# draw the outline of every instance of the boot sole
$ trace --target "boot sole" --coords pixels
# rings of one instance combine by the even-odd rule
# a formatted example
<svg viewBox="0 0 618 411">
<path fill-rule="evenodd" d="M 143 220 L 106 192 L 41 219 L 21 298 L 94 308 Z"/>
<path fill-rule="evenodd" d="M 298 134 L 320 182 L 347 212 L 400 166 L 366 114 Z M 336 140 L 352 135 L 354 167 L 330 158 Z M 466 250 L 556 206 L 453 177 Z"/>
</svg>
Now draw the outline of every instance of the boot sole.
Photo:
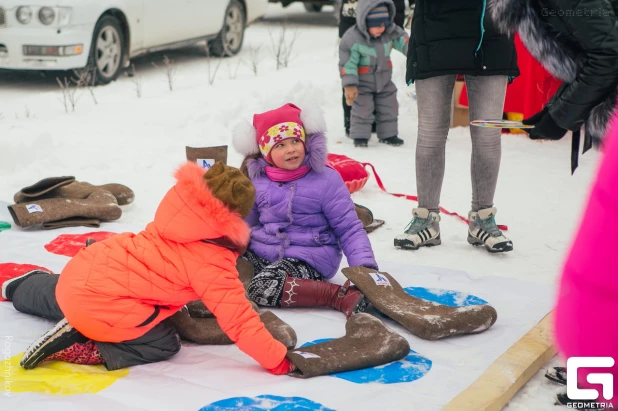
<svg viewBox="0 0 618 411">
<path fill-rule="evenodd" d="M 468 243 L 473 246 L 482 246 L 490 253 L 496 253 L 509 252 L 513 250 L 513 246 L 511 242 L 511 244 L 505 243 L 500 243 L 496 245 L 500 246 L 498 245 L 503 244 L 502 248 L 496 248 L 492 249 L 492 248 L 488 246 L 480 240 L 475 237 L 469 235 L 467 239 Z"/>
<path fill-rule="evenodd" d="M 380 140 L 379 142 L 390 146 L 397 147 L 401 146 L 405 143 L 401 142 L 403 143 L 390 143 Z"/>
<path fill-rule="evenodd" d="M 367 233 L 368 234 L 374 231 L 379 228 L 385 224 L 385 221 L 383 220 L 378 219 L 374 219 L 372 223 L 364 227 L 364 229 Z"/>
<path fill-rule="evenodd" d="M 69 347 L 76 343 L 84 343 L 89 340 L 68 323 L 66 319 L 63 319 L 50 330 L 29 346 L 19 364 L 25 369 L 33 369 L 45 359 L 51 355 Z"/>
<path fill-rule="evenodd" d="M 431 247 L 441 245 L 441 240 L 439 235 L 437 238 L 428 240 L 420 244 L 415 246 L 411 241 L 403 239 L 404 240 L 394 239 L 394 246 L 402 249 L 411 250 L 417 250 L 421 247 Z"/>
</svg>

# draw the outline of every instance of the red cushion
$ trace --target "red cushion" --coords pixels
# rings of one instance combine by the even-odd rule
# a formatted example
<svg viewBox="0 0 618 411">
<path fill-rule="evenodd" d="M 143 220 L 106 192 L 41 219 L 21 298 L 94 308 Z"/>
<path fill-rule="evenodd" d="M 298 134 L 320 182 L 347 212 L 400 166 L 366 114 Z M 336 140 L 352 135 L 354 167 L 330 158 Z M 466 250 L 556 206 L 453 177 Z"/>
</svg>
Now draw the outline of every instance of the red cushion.
<svg viewBox="0 0 618 411">
<path fill-rule="evenodd" d="M 328 161 L 331 167 L 335 169 L 340 174 L 350 193 L 353 193 L 363 188 L 369 178 L 369 174 L 364 168 L 363 164 L 344 155 L 332 154 L 328 154 Z"/>
<path fill-rule="evenodd" d="M 49 272 L 51 275 L 52 271 L 44 267 L 28 264 L 4 263 L 0 263 L 0 287 L 6 281 L 16 277 L 18 277 L 30 271 L 35 270 L 40 270 Z M 0 297 L 0 301 L 6 301 L 1 296 Z"/>
</svg>

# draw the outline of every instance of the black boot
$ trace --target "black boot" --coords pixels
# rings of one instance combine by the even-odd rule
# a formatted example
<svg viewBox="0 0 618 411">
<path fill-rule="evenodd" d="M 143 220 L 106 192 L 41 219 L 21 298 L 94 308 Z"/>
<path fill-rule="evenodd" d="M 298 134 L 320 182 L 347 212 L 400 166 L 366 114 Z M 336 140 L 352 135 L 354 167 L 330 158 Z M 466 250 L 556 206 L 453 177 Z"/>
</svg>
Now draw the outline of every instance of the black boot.
<svg viewBox="0 0 618 411">
<path fill-rule="evenodd" d="M 556 394 L 556 401 L 555 405 L 564 405 L 570 408 L 574 406 L 579 406 L 577 405 L 582 404 L 585 408 L 589 409 L 586 405 L 590 405 L 592 410 L 592 404 L 596 404 L 596 400 L 574 400 L 569 398 L 566 392 Z"/>
<path fill-rule="evenodd" d="M 354 139 L 354 146 L 357 147 L 368 147 L 368 139 L 358 138 L 360 139 Z"/>
<path fill-rule="evenodd" d="M 65 358 L 59 358 L 53 355 L 63 352 L 67 354 L 71 351 L 75 351 L 76 348 L 88 342 L 89 339 L 73 328 L 64 318 L 50 330 L 28 347 L 19 364 L 26 369 L 33 369 L 42 362 L 53 359 L 58 360 L 65 360 Z M 88 360 L 95 350 L 98 354 L 97 346 L 91 345 L 86 356 Z M 98 364 L 102 363 L 102 359 L 99 355 L 93 364 Z M 80 344 L 71 350 L 67 350 L 75 344 Z M 77 363 L 78 356 L 70 362 Z M 82 351 L 82 348 L 77 351 Z"/>
<path fill-rule="evenodd" d="M 378 140 L 382 143 L 386 143 L 384 144 L 395 146 L 399 146 L 404 144 L 404 140 L 401 139 L 397 136 L 387 138 Z"/>
<path fill-rule="evenodd" d="M 50 273 L 45 271 L 39 270 L 32 270 L 20 276 L 15 277 L 7 280 L 2 284 L 1 291 L 1 295 L 5 300 L 12 301 L 12 298 L 18 286 L 24 282 L 28 278 L 34 275 L 40 274 L 51 275 Z"/>
</svg>

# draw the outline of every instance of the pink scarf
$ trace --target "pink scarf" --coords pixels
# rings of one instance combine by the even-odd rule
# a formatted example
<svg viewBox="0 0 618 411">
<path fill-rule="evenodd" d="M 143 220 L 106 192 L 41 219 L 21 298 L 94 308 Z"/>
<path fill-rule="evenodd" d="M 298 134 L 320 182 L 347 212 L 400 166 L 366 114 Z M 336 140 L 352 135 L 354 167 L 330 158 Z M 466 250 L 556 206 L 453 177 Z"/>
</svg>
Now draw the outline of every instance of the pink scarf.
<svg viewBox="0 0 618 411">
<path fill-rule="evenodd" d="M 265 171 L 268 178 L 275 182 L 288 182 L 296 180 L 306 175 L 311 169 L 308 165 L 300 165 L 297 169 L 293 170 L 288 170 L 276 167 L 270 166 L 265 166 Z"/>
</svg>

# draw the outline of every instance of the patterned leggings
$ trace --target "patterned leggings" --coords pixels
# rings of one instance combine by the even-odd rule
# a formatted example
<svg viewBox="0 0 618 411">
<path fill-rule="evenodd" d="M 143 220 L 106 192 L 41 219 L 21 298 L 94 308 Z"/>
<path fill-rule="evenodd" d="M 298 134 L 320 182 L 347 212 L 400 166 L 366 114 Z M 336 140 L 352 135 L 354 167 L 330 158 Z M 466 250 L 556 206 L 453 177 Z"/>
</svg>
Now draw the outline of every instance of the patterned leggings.
<svg viewBox="0 0 618 411">
<path fill-rule="evenodd" d="M 260 305 L 280 307 L 283 293 L 283 289 L 286 277 L 289 276 L 296 278 L 322 281 L 324 277 L 308 264 L 297 259 L 291 258 L 285 258 L 276 262 L 271 263 L 249 250 L 242 257 L 252 263 L 256 274 L 249 284 L 247 292 L 251 300 Z"/>
</svg>

